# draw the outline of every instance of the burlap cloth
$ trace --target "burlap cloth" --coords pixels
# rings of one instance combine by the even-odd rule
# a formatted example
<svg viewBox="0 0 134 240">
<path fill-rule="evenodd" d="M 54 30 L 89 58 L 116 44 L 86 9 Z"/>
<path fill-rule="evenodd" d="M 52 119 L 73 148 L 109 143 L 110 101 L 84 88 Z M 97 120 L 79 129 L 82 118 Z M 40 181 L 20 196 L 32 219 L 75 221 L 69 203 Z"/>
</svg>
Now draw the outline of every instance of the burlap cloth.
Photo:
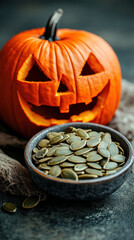
<svg viewBox="0 0 134 240">
<path fill-rule="evenodd" d="M 45 193 L 38 188 L 33 182 L 27 169 L 20 162 L 8 156 L 6 152 L 4 153 L 1 149 L 5 149 L 4 147 L 8 146 L 9 147 L 10 145 L 10 148 L 17 147 L 23 150 L 24 150 L 25 144 L 26 144 L 26 140 L 15 136 L 13 132 L 9 134 L 9 133 L 4 126 L 1 123 L 0 127 L 0 183 L 0 190 L 4 192 L 8 191 L 12 194 L 28 196 L 35 195 L 33 194 L 41 195 L 42 198 L 45 198 Z M 122 82 L 122 96 L 121 100 L 120 105 L 114 117 L 110 123 L 107 125 L 115 129 L 120 132 L 128 138 L 134 147 L 134 84 L 128 82 L 124 80 Z M 134 172 L 134 168 L 133 166 L 132 172 Z"/>
</svg>

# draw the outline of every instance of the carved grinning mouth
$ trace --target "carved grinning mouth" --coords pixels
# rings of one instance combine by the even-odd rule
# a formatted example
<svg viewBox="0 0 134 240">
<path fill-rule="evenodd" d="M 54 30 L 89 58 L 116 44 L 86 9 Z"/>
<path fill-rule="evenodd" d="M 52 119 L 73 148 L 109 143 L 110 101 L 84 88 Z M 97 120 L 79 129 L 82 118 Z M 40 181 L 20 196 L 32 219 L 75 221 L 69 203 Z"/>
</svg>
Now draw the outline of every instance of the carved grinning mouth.
<svg viewBox="0 0 134 240">
<path fill-rule="evenodd" d="M 31 121 L 37 125 L 46 126 L 47 126 L 69 122 L 76 122 L 74 121 L 86 122 L 93 121 L 103 107 L 107 98 L 108 92 L 110 86 L 109 81 L 104 88 L 99 94 L 99 95 L 92 99 L 92 102 L 87 105 L 84 104 L 86 103 L 75 104 L 70 106 L 70 111 L 67 113 L 60 113 L 59 107 L 55 107 L 47 106 L 43 105 L 38 107 L 32 104 L 25 101 L 23 97 L 22 98 L 18 91 L 18 94 L 19 100 L 22 108 L 25 113 L 30 120 Z"/>
<path fill-rule="evenodd" d="M 67 113 L 61 113 L 59 107 L 43 106 L 38 107 L 29 103 L 28 104 L 31 110 L 37 114 L 42 115 L 40 116 L 44 117 L 44 112 L 45 114 L 45 119 L 55 118 L 60 120 L 61 119 L 68 120 L 74 115 L 78 115 L 83 112 L 90 110 L 90 111 L 96 106 L 97 100 L 98 97 L 96 97 L 92 99 L 92 102 L 87 105 L 84 104 L 86 103 L 79 103 L 70 105 L 69 112 Z"/>
<path fill-rule="evenodd" d="M 109 87 L 110 87 L 108 80 L 105 85 L 102 89 L 98 94 L 98 95 L 92 98 L 89 104 L 82 103 L 78 103 L 69 105 L 69 111 L 61 113 L 59 106 L 49 106 L 45 104 L 37 104 L 29 98 L 29 99 L 25 98 L 25 93 L 21 91 L 23 90 L 21 84 L 29 83 L 31 88 L 32 83 L 40 82 L 49 84 L 53 81 L 47 77 L 41 69 L 40 67 L 34 59 L 32 55 L 30 55 L 26 62 L 27 62 L 27 72 L 25 63 L 20 70 L 17 77 L 18 83 L 22 83 L 20 84 L 21 87 L 18 87 L 18 96 L 21 107 L 29 119 L 37 125 L 48 126 L 67 122 L 76 121 L 88 122 L 93 120 L 101 110 L 103 107 L 107 97 Z M 83 67 L 81 72 L 80 77 L 87 76 L 99 73 L 104 71 L 103 67 L 97 62 L 95 63 L 96 69 L 91 63 L 90 56 Z M 73 88 L 65 76 L 60 82 L 55 96 L 62 96 L 62 94 L 67 95 L 73 93 Z M 23 75 L 23 67 L 25 71 Z M 91 58 L 94 56 L 90 54 Z"/>
</svg>

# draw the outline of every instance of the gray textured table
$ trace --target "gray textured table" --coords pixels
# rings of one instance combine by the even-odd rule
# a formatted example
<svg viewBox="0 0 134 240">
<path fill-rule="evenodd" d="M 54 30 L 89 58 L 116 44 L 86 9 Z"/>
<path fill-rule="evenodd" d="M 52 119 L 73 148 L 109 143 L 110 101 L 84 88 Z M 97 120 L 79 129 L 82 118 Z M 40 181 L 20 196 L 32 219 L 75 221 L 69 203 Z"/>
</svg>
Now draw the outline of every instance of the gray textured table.
<svg viewBox="0 0 134 240">
<path fill-rule="evenodd" d="M 23 198 L 9 195 L 8 193 L 0 193 L 0 207 L 5 202 L 12 201 L 17 205 L 18 211 L 12 215 L 4 212 L 0 209 L 0 239 L 5 240 L 28 240 L 32 239 L 41 240 L 84 240 L 88 239 L 97 240 L 114 240 L 119 239 L 126 240 L 134 240 L 134 176 L 132 173 L 120 189 L 107 198 L 102 200 L 91 202 L 77 202 L 65 201 L 50 197 L 44 202 L 42 202 L 35 208 L 28 211 L 23 209 L 21 205 Z M 60 27 L 81 29 L 93 32 L 99 35 L 109 42 L 117 54 L 121 65 L 123 78 L 133 81 L 134 77 L 134 28 L 134 16 L 133 12 L 134 6 L 134 2 L 122 0 L 112 1 L 101 1 L 97 0 L 91 1 L 53 1 L 29 1 L 31 0 L 17 1 L 6 1 L 1 5 L 0 12 L 0 48 L 4 45 L 7 40 L 17 33 L 27 29 L 44 26 L 50 14 L 59 7 L 63 8 L 65 13 L 60 25 Z M 5 152 L 14 158 L 19 159 L 23 162 L 23 149 L 11 148 L 5 147 Z"/>
<path fill-rule="evenodd" d="M 6 240 L 10 239 L 15 240 L 49 240 L 84 240 L 88 239 L 97 240 L 115 240 L 119 239 L 126 240 L 133 240 L 134 238 L 134 175 L 132 174 L 124 184 L 123 184 L 121 188 L 110 196 L 105 199 L 97 201 L 91 202 L 79 202 L 65 201 L 50 197 L 44 202 L 40 202 L 40 203 L 36 208 L 29 210 L 22 209 L 21 205 L 22 201 L 22 198 L 16 197 L 6 194 L 2 194 L 0 198 L 0 205 L 4 202 L 8 200 L 12 201 L 18 206 L 18 210 L 15 214 L 11 215 L 1 211 L 0 216 L 0 223 L 1 229 L 0 234 L 2 240 Z"/>
</svg>

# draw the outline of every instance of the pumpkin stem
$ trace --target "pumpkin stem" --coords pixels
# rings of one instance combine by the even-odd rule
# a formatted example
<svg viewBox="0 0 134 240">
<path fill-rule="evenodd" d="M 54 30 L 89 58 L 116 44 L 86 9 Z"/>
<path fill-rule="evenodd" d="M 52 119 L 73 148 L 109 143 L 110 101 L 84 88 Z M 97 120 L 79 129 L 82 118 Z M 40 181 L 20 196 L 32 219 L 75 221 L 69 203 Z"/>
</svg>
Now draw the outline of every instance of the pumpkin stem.
<svg viewBox="0 0 134 240">
<path fill-rule="evenodd" d="M 57 26 L 63 14 L 64 13 L 62 9 L 57 9 L 49 19 L 47 23 L 45 32 L 44 33 L 40 38 L 43 39 L 50 41 L 53 41 L 58 40 L 60 39 L 56 36 Z"/>
</svg>

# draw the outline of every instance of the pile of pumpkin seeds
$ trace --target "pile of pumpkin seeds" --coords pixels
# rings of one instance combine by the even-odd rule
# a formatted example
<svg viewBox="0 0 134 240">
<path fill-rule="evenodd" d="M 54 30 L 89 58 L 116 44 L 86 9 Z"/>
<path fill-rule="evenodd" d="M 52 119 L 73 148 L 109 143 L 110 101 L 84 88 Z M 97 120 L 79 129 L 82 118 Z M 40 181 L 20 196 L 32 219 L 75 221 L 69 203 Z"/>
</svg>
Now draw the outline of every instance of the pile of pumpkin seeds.
<svg viewBox="0 0 134 240">
<path fill-rule="evenodd" d="M 111 133 L 105 132 L 98 132 L 91 129 L 85 129 L 69 127 L 63 132 L 49 132 L 46 137 L 38 142 L 37 146 L 33 149 L 32 158 L 33 162 L 39 170 L 43 171 L 45 174 L 66 179 L 79 180 L 92 179 L 108 175 L 115 173 L 122 168 L 125 163 L 126 158 L 124 155 L 124 151 L 120 144 L 120 143 L 112 141 Z"/>
</svg>

